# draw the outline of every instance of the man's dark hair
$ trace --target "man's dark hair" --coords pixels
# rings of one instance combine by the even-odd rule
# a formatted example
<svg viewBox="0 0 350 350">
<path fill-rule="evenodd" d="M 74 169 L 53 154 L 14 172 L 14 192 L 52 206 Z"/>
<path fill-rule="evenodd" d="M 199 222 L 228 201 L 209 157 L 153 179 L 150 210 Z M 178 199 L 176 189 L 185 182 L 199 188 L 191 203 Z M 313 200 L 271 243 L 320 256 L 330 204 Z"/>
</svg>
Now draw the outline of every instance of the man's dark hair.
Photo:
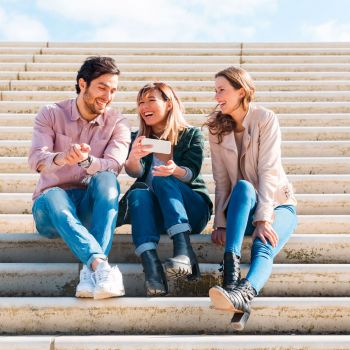
<svg viewBox="0 0 350 350">
<path fill-rule="evenodd" d="M 92 81 L 97 78 L 104 74 L 112 74 L 119 75 L 120 71 L 118 68 L 114 59 L 110 57 L 91 56 L 86 59 L 78 72 L 76 80 L 78 82 L 75 86 L 77 94 L 80 94 L 79 79 L 81 78 L 87 83 L 87 87 L 89 87 Z"/>
</svg>

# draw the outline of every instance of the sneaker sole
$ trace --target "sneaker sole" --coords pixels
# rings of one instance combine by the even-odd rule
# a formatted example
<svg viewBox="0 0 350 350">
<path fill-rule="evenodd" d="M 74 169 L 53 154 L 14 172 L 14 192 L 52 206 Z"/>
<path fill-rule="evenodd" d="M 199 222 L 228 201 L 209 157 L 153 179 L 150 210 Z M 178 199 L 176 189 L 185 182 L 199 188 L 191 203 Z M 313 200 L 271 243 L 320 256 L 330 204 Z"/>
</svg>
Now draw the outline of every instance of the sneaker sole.
<svg viewBox="0 0 350 350">
<path fill-rule="evenodd" d="M 218 288 L 214 287 L 209 290 L 209 296 L 214 307 L 216 309 L 224 311 L 229 311 L 235 313 L 244 313 L 240 310 L 238 310 L 233 306 L 231 301 L 225 293 Z"/>
<path fill-rule="evenodd" d="M 95 292 L 93 296 L 94 300 L 98 300 L 110 298 L 116 297 L 120 297 L 125 295 L 125 291 L 123 290 L 119 290 L 121 291 L 113 292 L 109 292 L 103 291 L 95 293 L 97 292 Z"/>
<path fill-rule="evenodd" d="M 94 296 L 93 292 L 79 291 L 79 292 L 77 291 L 75 295 L 78 298 L 93 298 Z"/>
<path fill-rule="evenodd" d="M 164 269 L 166 274 L 168 278 L 174 280 L 179 279 L 186 278 L 192 274 L 192 268 L 185 264 L 178 263 L 174 264 L 173 262 L 165 262 L 164 265 Z"/>
</svg>

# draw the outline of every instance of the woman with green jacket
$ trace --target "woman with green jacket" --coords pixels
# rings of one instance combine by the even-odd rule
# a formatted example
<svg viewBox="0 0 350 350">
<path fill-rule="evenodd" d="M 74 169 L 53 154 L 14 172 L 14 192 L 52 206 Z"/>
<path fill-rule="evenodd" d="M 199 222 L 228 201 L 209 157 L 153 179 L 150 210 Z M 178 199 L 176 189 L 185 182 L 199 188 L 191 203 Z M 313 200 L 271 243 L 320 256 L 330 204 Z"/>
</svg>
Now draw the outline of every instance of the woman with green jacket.
<svg viewBox="0 0 350 350">
<path fill-rule="evenodd" d="M 164 264 L 165 273 L 168 278 L 198 278 L 200 274 L 197 260 L 190 243 L 190 233 L 199 233 L 205 228 L 211 216 L 212 206 L 207 189 L 200 173 L 204 155 L 204 143 L 201 131 L 197 128 L 189 126 L 183 116 L 182 104 L 171 87 L 165 83 L 155 82 L 144 86 L 138 93 L 137 101 L 140 126 L 138 132 L 133 134 L 131 149 L 125 167 L 127 174 L 138 179 L 126 195 L 127 203 L 127 210 L 124 216 L 124 222 L 130 222 L 132 226 L 132 236 L 136 249 L 136 253 L 141 259 L 145 274 L 145 288 L 148 296 L 155 296 L 166 295 L 168 291 L 167 282 L 162 265 L 156 251 L 158 242 L 162 233 L 167 233 L 172 240 L 174 248 L 173 257 L 168 258 Z M 157 139 L 171 141 L 171 154 L 152 153 L 150 147 L 143 144 L 145 138 Z"/>
</svg>

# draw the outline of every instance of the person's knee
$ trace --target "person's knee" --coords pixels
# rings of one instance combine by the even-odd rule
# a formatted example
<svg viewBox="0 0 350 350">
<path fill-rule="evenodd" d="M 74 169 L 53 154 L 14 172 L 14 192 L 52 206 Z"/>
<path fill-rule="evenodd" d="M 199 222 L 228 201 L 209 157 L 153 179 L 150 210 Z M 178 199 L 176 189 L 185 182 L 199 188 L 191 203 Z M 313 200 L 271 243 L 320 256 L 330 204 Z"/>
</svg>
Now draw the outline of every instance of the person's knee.
<svg viewBox="0 0 350 350">
<path fill-rule="evenodd" d="M 270 243 L 265 244 L 258 238 L 256 239 L 255 239 L 252 246 L 251 253 L 252 258 L 255 257 L 261 257 L 267 259 L 273 259 L 273 249 Z"/>
<path fill-rule="evenodd" d="M 154 176 L 152 180 L 152 186 L 155 192 L 157 192 L 165 190 L 171 186 L 175 186 L 175 181 L 173 177 L 171 176 L 164 177 L 162 176 Z"/>
<path fill-rule="evenodd" d="M 66 191 L 58 187 L 54 187 L 44 191 L 39 199 L 37 199 L 41 201 L 41 206 L 46 208 L 50 213 L 59 213 L 67 209 L 67 196 Z"/>
<path fill-rule="evenodd" d="M 90 185 L 94 191 L 98 192 L 99 195 L 103 195 L 105 199 L 112 200 L 117 200 L 120 193 L 120 186 L 116 176 L 113 172 L 109 171 L 102 171 L 104 172 L 99 172 L 94 175 L 91 180 Z"/>
<path fill-rule="evenodd" d="M 36 208 L 35 212 L 33 212 L 34 221 L 35 223 L 36 229 L 39 235 L 50 239 L 56 238 L 59 236 L 56 230 L 52 228 L 51 222 L 47 212 L 46 208 L 45 208 L 41 206 Z"/>
<path fill-rule="evenodd" d="M 254 197 L 255 197 L 255 190 L 252 184 L 249 182 L 245 180 L 239 180 L 233 190 L 232 195 L 236 197 L 238 197 L 242 199 L 250 199 Z"/>
<path fill-rule="evenodd" d="M 129 205 L 141 205 L 139 206 L 147 205 L 147 202 L 151 200 L 151 194 L 149 190 L 147 189 L 145 189 L 135 188 L 128 193 L 127 197 Z"/>
</svg>

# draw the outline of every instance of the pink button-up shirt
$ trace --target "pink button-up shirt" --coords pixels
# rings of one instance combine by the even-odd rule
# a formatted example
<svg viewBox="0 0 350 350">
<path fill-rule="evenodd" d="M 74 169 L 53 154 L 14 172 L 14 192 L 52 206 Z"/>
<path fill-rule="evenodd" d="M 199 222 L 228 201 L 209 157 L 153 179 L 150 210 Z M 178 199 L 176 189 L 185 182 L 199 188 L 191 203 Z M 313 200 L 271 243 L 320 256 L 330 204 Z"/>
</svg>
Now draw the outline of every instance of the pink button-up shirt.
<svg viewBox="0 0 350 350">
<path fill-rule="evenodd" d="M 48 105 L 41 109 L 36 117 L 28 162 L 32 170 L 37 171 L 39 167 L 43 166 L 40 172 L 40 178 L 33 195 L 33 201 L 46 189 L 57 186 L 65 189 L 86 187 L 82 180 L 88 175 L 92 175 L 99 171 L 111 170 L 118 174 L 120 173 L 127 157 L 130 141 L 130 127 L 125 117 L 118 111 L 108 108 L 104 114 L 89 122 L 83 119 L 78 110 L 75 99 L 71 99 Z M 61 166 L 54 164 L 53 159 L 59 153 L 65 151 L 74 143 L 78 144 L 83 143 L 89 144 L 91 148 L 92 163 L 89 168 L 85 169 L 76 165 L 72 166 L 68 165 Z"/>
</svg>

